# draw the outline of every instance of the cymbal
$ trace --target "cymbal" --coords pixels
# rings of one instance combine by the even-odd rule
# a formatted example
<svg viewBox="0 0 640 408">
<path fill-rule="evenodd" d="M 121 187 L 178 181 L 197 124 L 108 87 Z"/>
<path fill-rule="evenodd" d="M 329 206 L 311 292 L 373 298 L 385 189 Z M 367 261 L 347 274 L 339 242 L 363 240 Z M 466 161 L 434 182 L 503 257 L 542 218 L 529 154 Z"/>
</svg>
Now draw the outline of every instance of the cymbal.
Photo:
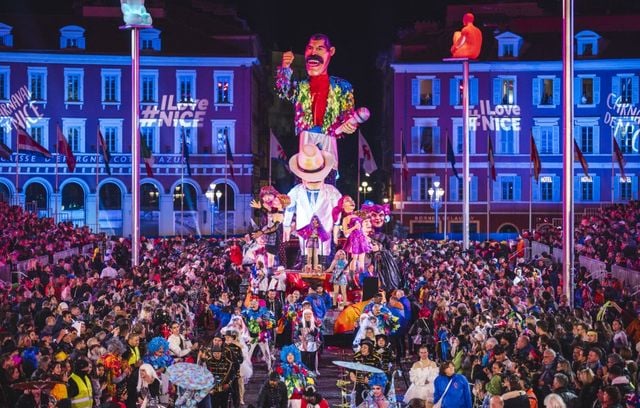
<svg viewBox="0 0 640 408">
<path fill-rule="evenodd" d="M 384 373 L 384 371 L 376 367 L 371 366 L 360 363 L 348 361 L 333 361 L 332 363 L 338 366 L 351 370 L 356 371 L 360 371 L 374 373 Z"/>
<path fill-rule="evenodd" d="M 11 384 L 11 388 L 20 390 L 24 390 L 39 389 L 39 390 L 47 388 L 52 388 L 58 384 L 63 384 L 65 383 L 60 381 L 44 380 L 33 380 L 35 381 L 30 381 Z"/>
</svg>

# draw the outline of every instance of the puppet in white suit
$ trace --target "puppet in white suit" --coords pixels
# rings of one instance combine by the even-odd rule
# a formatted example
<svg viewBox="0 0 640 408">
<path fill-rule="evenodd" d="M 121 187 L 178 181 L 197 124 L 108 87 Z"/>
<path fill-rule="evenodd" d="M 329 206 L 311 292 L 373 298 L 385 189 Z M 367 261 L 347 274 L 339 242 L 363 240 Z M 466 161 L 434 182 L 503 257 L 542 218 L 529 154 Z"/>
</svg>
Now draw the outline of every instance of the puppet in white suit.
<svg viewBox="0 0 640 408">
<path fill-rule="evenodd" d="M 284 220 L 284 239 L 288 242 L 294 213 L 296 217 L 296 225 L 299 229 L 309 224 L 314 215 L 318 216 L 325 231 L 332 231 L 333 227 L 332 210 L 337 204 L 342 195 L 335 186 L 323 183 L 325 178 L 333 167 L 334 159 L 333 155 L 319 149 L 314 145 L 309 144 L 301 146 L 300 152 L 291 157 L 289 164 L 291 171 L 302 179 L 302 183 L 292 188 L 288 194 L 291 199 L 291 203 L 286 210 Z M 324 260 L 330 253 L 331 239 L 320 243 L 320 254 Z M 300 248 L 305 248 L 305 241 L 300 237 Z"/>
</svg>

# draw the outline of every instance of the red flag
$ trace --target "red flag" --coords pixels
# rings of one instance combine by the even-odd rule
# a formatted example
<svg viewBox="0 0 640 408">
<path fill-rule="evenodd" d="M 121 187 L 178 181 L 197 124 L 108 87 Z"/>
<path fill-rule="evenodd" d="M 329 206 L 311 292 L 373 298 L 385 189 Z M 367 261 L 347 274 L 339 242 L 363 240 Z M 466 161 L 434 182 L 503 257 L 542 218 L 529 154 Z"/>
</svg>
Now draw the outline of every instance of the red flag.
<svg viewBox="0 0 640 408">
<path fill-rule="evenodd" d="M 102 135 L 99 126 L 97 130 L 97 135 L 99 147 L 102 156 L 105 163 L 106 170 L 109 176 L 111 176 L 110 163 L 109 165 L 110 159 L 110 155 L 107 144 L 106 143 Z"/>
<path fill-rule="evenodd" d="M 35 154 L 39 154 L 47 158 L 51 158 L 51 153 L 30 136 L 27 133 L 24 129 L 18 127 L 17 132 L 17 146 L 19 151 L 24 151 Z"/>
<path fill-rule="evenodd" d="M 584 156 L 575 139 L 574 140 L 575 157 L 575 161 L 579 161 L 581 165 L 584 173 L 587 177 L 589 177 L 588 170 L 588 164 Z"/>
<path fill-rule="evenodd" d="M 10 148 L 1 141 L 0 142 L 0 158 L 9 161 L 11 157 L 12 152 L 13 153 Z"/>
<path fill-rule="evenodd" d="M 370 174 L 377 170 L 377 166 L 370 147 L 368 143 L 362 134 L 359 129 L 359 160 L 362 160 L 362 167 L 366 173 Z"/>
<path fill-rule="evenodd" d="M 279 159 L 287 161 L 287 157 L 286 153 L 279 142 L 274 134 L 270 129 L 270 158 Z"/>
<path fill-rule="evenodd" d="M 408 163 L 406 149 L 403 135 L 402 137 L 402 148 L 401 152 L 402 160 L 402 175 L 404 179 L 405 182 L 407 182 L 409 173 Z"/>
<path fill-rule="evenodd" d="M 70 172 L 74 172 L 76 165 L 76 160 L 73 154 L 71 147 L 67 141 L 59 125 L 57 127 L 57 133 L 58 153 L 64 155 L 66 159 L 66 163 L 68 168 Z"/>
<path fill-rule="evenodd" d="M 533 134 L 531 134 L 531 151 L 530 156 L 533 168 L 533 172 L 536 182 L 540 181 L 539 180 L 539 176 L 541 171 L 541 160 L 537 148 Z"/>
<path fill-rule="evenodd" d="M 234 161 L 229 142 L 228 135 L 226 137 L 226 157 L 229 168 L 230 173 L 232 178 L 234 178 L 234 171 L 233 164 L 234 166 Z"/>
<path fill-rule="evenodd" d="M 621 175 L 623 179 L 626 179 L 625 172 L 624 168 L 626 163 L 622 152 L 619 146 L 616 138 L 614 136 L 613 140 L 614 146 L 613 145 L 614 151 L 614 156 L 617 161 L 620 168 Z"/>
<path fill-rule="evenodd" d="M 488 161 L 490 169 L 490 174 L 493 181 L 497 181 L 497 174 L 495 164 L 494 151 L 492 143 L 492 140 L 490 135 L 488 135 Z"/>
</svg>

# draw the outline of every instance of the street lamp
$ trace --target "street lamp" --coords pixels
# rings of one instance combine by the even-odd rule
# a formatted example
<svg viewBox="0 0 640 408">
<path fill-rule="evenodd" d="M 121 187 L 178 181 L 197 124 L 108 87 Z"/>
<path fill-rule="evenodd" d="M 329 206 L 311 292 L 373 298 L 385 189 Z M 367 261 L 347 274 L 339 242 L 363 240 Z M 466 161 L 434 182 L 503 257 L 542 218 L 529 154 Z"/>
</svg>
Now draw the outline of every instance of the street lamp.
<svg viewBox="0 0 640 408">
<path fill-rule="evenodd" d="M 208 190 L 206 191 L 205 195 L 208 200 L 210 204 L 210 208 L 211 228 L 211 235 L 213 235 L 214 231 L 214 224 L 215 202 L 215 191 L 216 185 L 215 183 L 211 183 Z"/>
<path fill-rule="evenodd" d="M 363 195 L 363 201 L 366 201 L 366 195 L 372 191 L 372 188 L 367 181 L 363 181 L 360 186 L 359 189 L 359 193 L 360 191 Z"/>
<path fill-rule="evenodd" d="M 435 231 L 438 232 L 438 211 L 442 204 L 442 198 L 444 195 L 444 189 L 440 188 L 440 181 L 433 181 L 433 187 L 428 189 L 428 193 L 430 200 L 430 204 L 431 208 L 435 210 Z"/>
</svg>

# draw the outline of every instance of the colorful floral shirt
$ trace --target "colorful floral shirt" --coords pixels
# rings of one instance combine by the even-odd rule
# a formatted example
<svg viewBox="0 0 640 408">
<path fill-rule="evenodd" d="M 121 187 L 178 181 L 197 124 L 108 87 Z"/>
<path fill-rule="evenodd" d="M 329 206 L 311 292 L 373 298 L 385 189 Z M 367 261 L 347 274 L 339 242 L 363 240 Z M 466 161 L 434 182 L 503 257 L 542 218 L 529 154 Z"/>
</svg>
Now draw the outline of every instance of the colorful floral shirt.
<svg viewBox="0 0 640 408">
<path fill-rule="evenodd" d="M 278 67 L 276 78 L 276 92 L 280 98 L 294 103 L 296 133 L 299 134 L 303 131 L 311 130 L 314 126 L 310 85 L 308 80 L 293 80 L 292 75 L 292 68 Z M 320 133 L 336 137 L 335 130 L 353 114 L 355 103 L 352 85 L 346 80 L 332 76 L 329 78 L 330 84 L 327 105 L 322 126 Z"/>
<path fill-rule="evenodd" d="M 261 307 L 256 310 L 250 308 L 243 310 L 242 314 L 247 324 L 248 329 L 253 342 L 268 342 L 271 337 L 271 332 L 275 325 L 275 319 L 271 311 L 264 307 Z M 257 321 L 261 318 L 260 322 Z"/>
</svg>

